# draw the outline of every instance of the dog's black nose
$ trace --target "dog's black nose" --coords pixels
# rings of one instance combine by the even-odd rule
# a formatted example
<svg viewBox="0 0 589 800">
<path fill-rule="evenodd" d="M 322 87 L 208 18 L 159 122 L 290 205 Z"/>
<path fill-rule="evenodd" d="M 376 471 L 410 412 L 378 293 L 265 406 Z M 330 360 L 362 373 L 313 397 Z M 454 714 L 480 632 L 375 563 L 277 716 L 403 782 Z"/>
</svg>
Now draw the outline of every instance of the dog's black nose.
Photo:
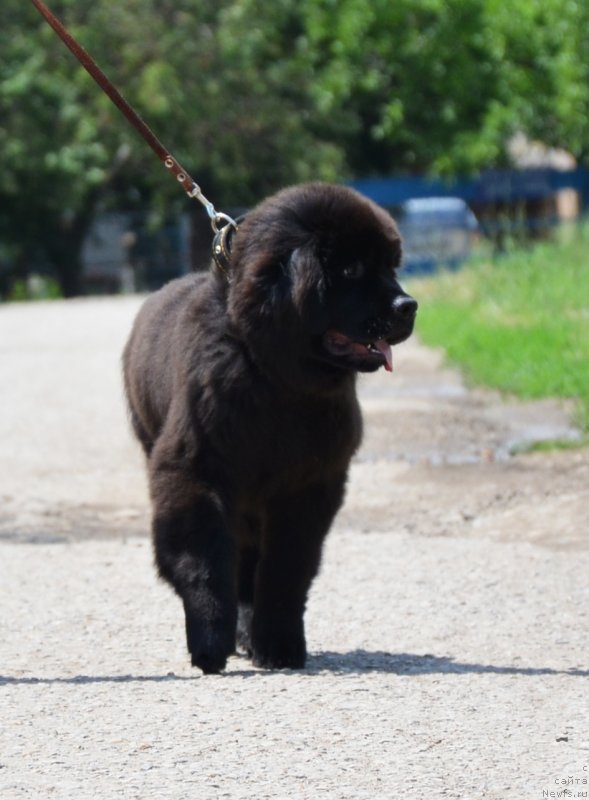
<svg viewBox="0 0 589 800">
<path fill-rule="evenodd" d="M 415 317 L 418 307 L 417 301 L 412 297 L 408 295 L 398 295 L 393 301 L 393 310 L 395 315 L 405 320 L 409 320 Z"/>
</svg>

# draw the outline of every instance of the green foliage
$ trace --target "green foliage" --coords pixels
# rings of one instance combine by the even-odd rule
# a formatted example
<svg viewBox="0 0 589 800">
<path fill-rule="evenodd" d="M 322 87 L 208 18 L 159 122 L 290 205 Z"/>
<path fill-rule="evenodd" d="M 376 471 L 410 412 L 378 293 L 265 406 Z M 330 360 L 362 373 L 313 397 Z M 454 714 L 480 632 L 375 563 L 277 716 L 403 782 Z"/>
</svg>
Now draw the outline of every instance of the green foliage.
<svg viewBox="0 0 589 800">
<path fill-rule="evenodd" d="M 426 343 L 444 348 L 451 362 L 459 364 L 473 381 L 527 398 L 558 397 L 579 399 L 579 419 L 585 430 L 589 431 L 589 260 L 586 233 L 565 244 L 545 245 L 504 257 L 493 264 L 483 263 L 471 266 L 457 273 L 447 273 L 417 282 L 412 288 L 420 300 L 419 334 Z"/>
<path fill-rule="evenodd" d="M 338 14 L 334 18 L 334 3 L 315 3 L 311 33 L 314 53 L 327 54 L 327 58 L 319 57 L 317 99 L 329 111 L 345 115 L 343 142 L 353 171 L 362 173 L 435 170 L 444 171 L 469 169 L 482 163 L 480 154 L 468 150 L 469 134 L 479 136 L 489 102 L 497 96 L 500 64 L 492 51 L 491 32 L 486 25 L 484 0 L 399 0 L 394 3 L 378 0 L 369 6 L 362 0 L 346 0 L 337 6 Z M 488 160 L 496 155 L 496 149 L 484 154 Z"/>
</svg>

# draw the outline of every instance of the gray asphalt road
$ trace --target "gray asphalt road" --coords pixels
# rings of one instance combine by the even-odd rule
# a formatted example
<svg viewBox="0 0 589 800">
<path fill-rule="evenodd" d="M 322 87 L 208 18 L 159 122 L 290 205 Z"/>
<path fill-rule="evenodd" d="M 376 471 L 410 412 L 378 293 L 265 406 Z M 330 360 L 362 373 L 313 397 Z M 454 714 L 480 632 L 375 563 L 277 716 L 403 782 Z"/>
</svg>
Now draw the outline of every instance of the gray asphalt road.
<svg viewBox="0 0 589 800">
<path fill-rule="evenodd" d="M 348 502 L 328 542 L 322 572 L 313 589 L 306 621 L 311 657 L 307 671 L 264 673 L 236 656 L 223 676 L 202 676 L 187 666 L 180 602 L 154 576 L 146 530 L 149 518 L 141 458 L 127 431 L 119 378 L 119 352 L 139 302 L 137 298 L 4 307 L 0 311 L 0 601 L 0 798 L 206 798 L 542 798 L 589 791 L 589 539 L 587 528 L 589 458 L 586 452 L 506 458 L 510 444 L 550 432 L 568 432 L 566 410 L 550 404 L 520 406 L 486 393 L 467 391 L 457 374 L 441 369 L 438 356 L 414 343 L 398 350 L 395 376 L 372 376 L 361 388 L 367 421 L 366 443 L 352 470 Z"/>
</svg>

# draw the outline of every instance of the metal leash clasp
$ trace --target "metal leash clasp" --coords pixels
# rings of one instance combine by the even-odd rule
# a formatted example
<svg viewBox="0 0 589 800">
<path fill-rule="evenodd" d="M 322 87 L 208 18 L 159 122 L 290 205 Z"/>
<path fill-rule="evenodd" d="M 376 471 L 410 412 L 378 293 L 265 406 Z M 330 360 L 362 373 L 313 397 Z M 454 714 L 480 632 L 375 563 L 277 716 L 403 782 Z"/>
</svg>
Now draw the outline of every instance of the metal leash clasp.
<svg viewBox="0 0 589 800">
<path fill-rule="evenodd" d="M 191 190 L 187 191 L 188 196 L 199 201 L 204 207 L 211 221 L 211 225 L 214 232 L 218 233 L 220 229 L 226 225 L 230 225 L 237 229 L 237 224 L 233 218 L 222 212 L 217 212 L 213 204 L 203 194 L 201 189 L 197 183 L 193 181 L 193 186 Z"/>
<path fill-rule="evenodd" d="M 211 221 L 211 225 L 214 232 L 218 233 L 220 229 L 226 225 L 230 225 L 237 229 L 237 223 L 232 217 L 225 213 L 221 212 L 217 212 L 213 204 L 203 194 L 201 189 L 197 183 L 193 181 L 193 186 L 191 190 L 187 192 L 188 196 L 199 201 L 204 207 Z"/>
<path fill-rule="evenodd" d="M 195 199 L 203 205 L 211 221 L 211 225 L 214 233 L 213 244 L 213 262 L 217 269 L 222 273 L 229 284 L 231 283 L 231 240 L 234 234 L 238 229 L 238 222 L 228 215 L 222 212 L 217 212 L 212 202 L 207 199 L 200 187 L 172 156 L 168 154 L 164 159 L 164 164 L 175 176 L 191 199 Z"/>
<path fill-rule="evenodd" d="M 234 219 L 226 214 L 221 212 L 217 212 L 212 202 L 209 201 L 203 193 L 199 185 L 182 168 L 173 156 L 168 154 L 164 160 L 164 165 L 175 175 L 177 180 L 183 187 L 190 198 L 195 199 L 203 205 L 210 219 L 213 230 L 216 233 L 226 225 L 230 225 L 237 229 L 237 225 Z"/>
<path fill-rule="evenodd" d="M 213 204 L 204 196 L 199 186 L 193 180 L 193 188 L 187 192 L 188 196 L 199 201 L 204 206 L 211 221 L 212 228 L 214 232 L 213 247 L 213 260 L 216 267 L 224 276 L 228 284 L 231 284 L 231 270 L 230 266 L 231 248 L 231 238 L 238 228 L 238 222 L 225 213 L 216 211 Z"/>
</svg>

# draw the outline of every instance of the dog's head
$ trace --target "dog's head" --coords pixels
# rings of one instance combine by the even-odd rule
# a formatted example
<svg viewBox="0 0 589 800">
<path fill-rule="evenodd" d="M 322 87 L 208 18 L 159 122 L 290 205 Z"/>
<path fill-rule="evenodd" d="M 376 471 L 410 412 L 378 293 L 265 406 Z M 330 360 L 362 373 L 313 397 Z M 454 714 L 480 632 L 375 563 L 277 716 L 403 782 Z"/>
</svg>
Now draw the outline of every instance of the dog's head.
<svg viewBox="0 0 589 800">
<path fill-rule="evenodd" d="M 412 331 L 418 303 L 399 286 L 396 275 L 401 259 L 401 240 L 394 222 L 384 210 L 352 190 L 341 186 L 317 183 L 289 188 L 268 199 L 247 215 L 234 238 L 231 268 L 233 275 L 228 301 L 230 321 L 256 355 L 285 369 L 320 371 L 373 371 L 382 366 L 392 370 L 391 346 L 405 340 Z"/>
</svg>

